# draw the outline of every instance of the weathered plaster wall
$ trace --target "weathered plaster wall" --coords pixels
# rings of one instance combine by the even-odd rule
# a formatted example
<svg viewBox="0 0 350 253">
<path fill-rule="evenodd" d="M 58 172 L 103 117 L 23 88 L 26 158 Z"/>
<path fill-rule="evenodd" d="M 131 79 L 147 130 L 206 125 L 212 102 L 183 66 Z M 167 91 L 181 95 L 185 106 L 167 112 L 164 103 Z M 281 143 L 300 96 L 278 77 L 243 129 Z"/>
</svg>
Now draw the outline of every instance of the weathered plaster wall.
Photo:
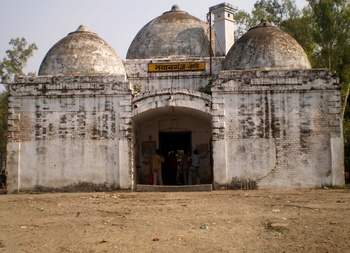
<svg viewBox="0 0 350 253">
<path fill-rule="evenodd" d="M 124 82 L 125 76 L 46 76 L 22 79 L 16 84 L 10 86 L 8 162 L 8 192 L 20 190 L 79 190 L 132 189 L 136 175 L 135 171 L 139 165 L 141 143 L 148 140 L 151 134 L 157 140 L 159 131 L 174 130 L 174 118 L 177 122 L 175 131 L 186 129 L 192 131 L 192 149 L 212 140 L 214 188 L 236 188 L 307 187 L 340 186 L 344 184 L 344 169 L 340 91 L 337 81 L 325 70 L 289 70 L 221 71 L 211 90 L 212 96 L 198 91 L 196 87 L 203 87 L 210 82 L 207 70 L 202 73 L 149 73 L 144 69 L 138 74 L 129 74 L 135 83 Z M 130 90 L 138 80 L 141 84 L 139 92 L 132 95 Z M 203 163 L 206 172 L 211 173 L 209 157 Z M 145 61 L 135 61 L 138 67 L 143 68 L 149 63 Z"/>
<path fill-rule="evenodd" d="M 20 190 L 32 190 L 36 188 L 47 189 L 72 190 L 122 188 L 130 188 L 130 166 L 129 145 L 131 114 L 131 91 L 128 83 L 119 77 L 113 77 L 40 77 L 33 79 L 24 79 L 18 84 L 10 86 L 9 110 L 10 114 L 9 124 L 8 165 L 9 180 L 8 187 L 10 192 Z"/>
<path fill-rule="evenodd" d="M 340 157 L 343 148 L 340 140 L 331 145 L 332 138 L 342 139 L 342 135 L 340 114 L 341 106 L 339 91 L 339 87 L 328 71 L 323 70 L 301 71 L 285 71 L 240 71 L 222 72 L 220 78 L 213 90 L 214 126 L 214 167 L 215 183 L 219 186 L 224 186 L 233 188 L 246 187 L 253 187 L 265 188 L 274 186 L 279 187 L 317 187 L 344 184 L 344 179 L 341 175 L 343 170 L 343 159 L 339 158 L 335 161 L 332 156 L 331 146 L 335 148 Z M 218 153 L 225 149 L 224 154 Z"/>
<path fill-rule="evenodd" d="M 216 57 L 212 59 L 212 63 L 210 63 L 210 59 L 206 57 L 207 58 L 197 58 L 193 59 L 189 58 L 181 59 L 155 59 L 133 60 L 129 60 L 123 61 L 129 82 L 132 83 L 133 87 L 139 89 L 141 93 L 146 92 L 155 92 L 162 89 L 189 89 L 197 92 L 199 89 L 209 85 L 209 75 L 212 69 L 213 76 L 217 76 L 220 69 L 223 58 L 221 57 Z M 194 62 L 201 61 L 205 61 L 206 67 L 204 71 L 173 72 L 166 72 L 162 73 L 152 72 L 148 72 L 148 64 L 150 63 L 189 62 Z"/>
</svg>

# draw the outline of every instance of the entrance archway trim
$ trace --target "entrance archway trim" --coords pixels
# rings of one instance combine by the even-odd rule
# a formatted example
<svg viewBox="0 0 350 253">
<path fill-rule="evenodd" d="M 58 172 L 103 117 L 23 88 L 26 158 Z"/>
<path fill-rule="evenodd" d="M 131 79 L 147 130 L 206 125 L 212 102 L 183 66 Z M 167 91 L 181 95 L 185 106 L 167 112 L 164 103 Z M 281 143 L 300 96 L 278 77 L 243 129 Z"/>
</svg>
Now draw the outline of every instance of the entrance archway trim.
<svg viewBox="0 0 350 253">
<path fill-rule="evenodd" d="M 189 90 L 185 89 L 169 89 L 165 90 L 157 91 L 153 93 L 147 92 L 148 93 L 143 93 L 136 97 L 132 101 L 132 115 L 133 117 L 147 111 L 158 108 L 167 107 L 182 107 L 189 108 L 203 112 L 210 115 L 211 114 L 212 100 L 211 96 L 207 94 L 196 91 Z"/>
</svg>

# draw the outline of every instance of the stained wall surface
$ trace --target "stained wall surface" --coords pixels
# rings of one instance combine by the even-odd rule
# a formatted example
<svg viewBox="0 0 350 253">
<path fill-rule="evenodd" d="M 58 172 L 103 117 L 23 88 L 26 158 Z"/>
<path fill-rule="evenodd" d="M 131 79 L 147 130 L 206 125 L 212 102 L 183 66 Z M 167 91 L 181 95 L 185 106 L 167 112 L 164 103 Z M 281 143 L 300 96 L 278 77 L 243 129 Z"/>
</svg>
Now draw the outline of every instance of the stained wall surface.
<svg viewBox="0 0 350 253">
<path fill-rule="evenodd" d="M 194 91 L 199 91 L 200 89 L 210 85 L 210 73 L 216 77 L 221 69 L 221 65 L 224 58 L 220 57 L 213 58 L 212 60 L 208 57 L 203 57 L 201 58 L 183 58 L 174 60 L 169 58 L 157 59 L 145 59 L 125 60 L 124 64 L 128 80 L 137 91 L 135 92 L 146 93 L 144 92 L 153 93 L 158 90 L 175 89 L 186 89 Z M 204 70 L 198 71 L 184 71 L 162 72 L 149 72 L 148 69 L 149 64 L 159 64 L 176 63 L 180 65 L 189 62 L 194 63 L 203 62 L 205 66 Z"/>
<path fill-rule="evenodd" d="M 232 188 L 249 187 L 265 188 L 272 187 L 294 188 L 303 187 L 319 187 L 332 185 L 337 177 L 336 185 L 344 185 L 343 168 L 343 161 L 336 159 L 338 164 L 334 164 L 333 147 L 339 155 L 343 152 L 343 147 L 340 141 L 333 145 L 334 140 L 342 140 L 340 111 L 341 107 L 339 89 L 334 89 L 337 85 L 336 80 L 331 78 L 329 71 L 322 70 L 302 71 L 287 71 L 223 71 L 213 90 L 213 108 L 216 108 L 216 120 L 214 148 L 214 165 L 215 183 L 219 185 L 227 185 Z"/>
<path fill-rule="evenodd" d="M 54 45 L 43 61 L 38 77 L 23 78 L 9 86 L 9 140 L 7 148 L 8 192 L 39 190 L 77 191 L 86 190 L 135 189 L 135 184 L 142 183 L 150 169 L 143 162 L 147 142 L 152 142 L 153 150 L 161 144 L 160 136 L 165 133 L 188 133 L 190 137 L 186 139 L 186 148 L 206 150 L 201 173 L 204 183 L 210 183 L 217 189 L 298 188 L 336 186 L 344 186 L 344 162 L 341 114 L 340 87 L 337 80 L 328 70 L 312 69 L 305 53 L 299 44 L 286 33 L 264 21 L 239 39 L 225 57 L 211 57 L 208 24 L 184 12 L 174 5 L 172 9 L 145 25 L 136 36 L 130 47 L 126 60 L 122 61 L 107 43 L 83 26 Z M 179 148 L 183 148 L 181 141 L 174 140 Z"/>
<path fill-rule="evenodd" d="M 9 176 L 8 189 L 11 192 L 18 190 L 40 189 L 81 190 L 130 188 L 129 130 L 130 124 L 130 109 L 131 91 L 127 82 L 121 81 L 122 77 L 57 77 L 51 78 L 46 76 L 37 78 L 33 80 L 27 79 L 22 80 L 22 83 L 11 86 L 10 91 L 10 103 L 8 159 Z"/>
</svg>

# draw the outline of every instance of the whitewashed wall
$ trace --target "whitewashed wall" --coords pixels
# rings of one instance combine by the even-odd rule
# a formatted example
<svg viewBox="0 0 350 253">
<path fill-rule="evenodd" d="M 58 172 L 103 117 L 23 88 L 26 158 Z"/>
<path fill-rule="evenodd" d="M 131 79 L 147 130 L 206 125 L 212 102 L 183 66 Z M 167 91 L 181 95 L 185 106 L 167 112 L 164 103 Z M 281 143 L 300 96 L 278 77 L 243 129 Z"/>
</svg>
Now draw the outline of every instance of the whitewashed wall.
<svg viewBox="0 0 350 253">
<path fill-rule="evenodd" d="M 207 69 L 200 73 L 147 73 L 148 60 L 134 61 L 126 63 L 127 75 L 133 82 L 125 82 L 125 76 L 47 76 L 22 79 L 16 84 L 10 86 L 8 162 L 8 191 L 12 192 L 38 189 L 42 190 L 77 191 L 81 190 L 132 189 L 136 174 L 135 170 L 141 160 L 139 151 L 142 141 L 148 140 L 149 135 L 158 136 L 159 131 L 167 129 L 160 124 L 158 120 L 175 119 L 181 121 L 179 128 L 192 130 L 192 148 L 212 140 L 214 189 L 229 188 L 269 188 L 273 187 L 294 188 L 333 186 L 344 186 L 344 162 L 341 115 L 340 86 L 327 70 L 278 70 L 221 71 L 212 88 L 212 96 L 199 92 L 199 88 L 211 83 Z M 140 84 L 140 92 L 133 94 L 131 88 Z M 220 67 L 218 58 L 213 66 L 217 74 Z M 208 174 L 211 169 L 208 158 L 205 164 Z"/>
<path fill-rule="evenodd" d="M 10 137 L 8 147 L 8 188 L 9 192 L 34 189 L 47 190 L 94 190 L 130 188 L 130 167 L 129 142 L 131 115 L 131 93 L 128 82 L 124 82 L 118 77 L 63 77 L 59 78 L 39 77 L 33 80 L 25 79 L 20 83 L 10 87 L 10 121 Z"/>
<path fill-rule="evenodd" d="M 189 58 L 179 59 L 166 58 L 158 59 L 128 60 L 124 61 L 124 64 L 128 79 L 133 86 L 139 86 L 141 89 L 140 93 L 146 92 L 153 93 L 160 90 L 173 89 L 186 89 L 194 91 L 198 91 L 202 87 L 204 87 L 210 84 L 210 79 L 209 77 L 210 71 L 215 78 L 221 68 L 221 63 L 224 57 L 214 57 L 211 64 L 209 58 L 197 58 L 193 59 Z M 180 63 L 185 61 L 188 62 L 205 61 L 206 66 L 204 71 L 173 72 L 164 72 L 160 73 L 154 72 L 148 72 L 148 63 L 163 63 L 176 62 Z"/>
<path fill-rule="evenodd" d="M 214 141 L 214 180 L 218 187 L 243 188 L 258 188 L 281 187 L 287 188 L 337 186 L 344 185 L 343 168 L 343 153 L 341 122 L 341 105 L 338 85 L 329 72 L 324 70 L 306 71 L 223 71 L 213 90 L 213 105 L 215 118 Z M 337 153 L 338 158 L 331 154 Z"/>
</svg>

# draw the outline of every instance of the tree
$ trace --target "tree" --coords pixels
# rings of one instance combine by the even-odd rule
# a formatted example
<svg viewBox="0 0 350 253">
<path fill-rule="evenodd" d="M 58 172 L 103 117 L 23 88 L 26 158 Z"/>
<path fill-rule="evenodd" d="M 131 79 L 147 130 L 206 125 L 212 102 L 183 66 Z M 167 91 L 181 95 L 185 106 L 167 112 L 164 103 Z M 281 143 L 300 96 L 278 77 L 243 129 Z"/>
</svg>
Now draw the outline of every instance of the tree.
<svg viewBox="0 0 350 253">
<path fill-rule="evenodd" d="M 331 69 L 339 78 L 342 87 L 343 107 L 343 112 L 342 114 L 344 135 L 345 153 L 345 157 L 350 157 L 350 108 L 348 102 L 350 83 L 350 4 L 348 0 L 308 0 L 311 10 L 312 10 L 311 14 L 315 23 L 315 28 L 313 34 L 314 39 L 319 46 L 315 52 L 315 65 L 318 67 L 326 67 Z"/>
<path fill-rule="evenodd" d="M 350 157 L 350 109 L 348 102 L 350 83 L 350 4 L 348 0 L 308 0 L 310 8 L 310 14 L 312 18 L 314 27 L 312 36 L 318 47 L 314 50 L 314 55 L 313 62 L 315 67 L 323 67 L 331 69 L 339 78 L 342 89 L 343 107 L 343 111 L 342 115 L 343 123 L 345 150 L 345 156 Z"/>
<path fill-rule="evenodd" d="M 261 1 L 257 1 L 254 5 L 254 10 L 253 8 L 252 13 L 254 17 L 260 19 L 258 20 L 265 19 L 266 19 L 271 22 L 280 27 L 280 23 L 284 20 L 293 19 L 300 16 L 300 12 L 296 6 L 295 1 L 293 0 L 259 0 Z"/>
<path fill-rule="evenodd" d="M 277 26 L 281 26 L 283 21 L 284 22 L 287 20 L 292 20 L 300 18 L 301 12 L 297 7 L 294 0 L 259 0 L 255 3 L 251 14 L 244 11 L 238 11 L 235 16 L 236 26 L 235 35 L 235 39 L 238 39 L 240 37 L 252 27 L 256 26 L 262 19 L 265 19 Z"/>
<path fill-rule="evenodd" d="M 23 38 L 10 39 L 12 40 L 8 43 L 13 46 L 13 50 L 7 50 L 6 53 L 7 57 L 0 61 L 0 83 L 10 83 L 15 82 L 18 76 L 24 76 L 23 68 L 25 67 L 29 59 L 33 54 L 34 50 L 37 50 L 37 46 L 33 43 L 33 44 L 28 45 L 27 41 Z M 0 171 L 4 169 L 6 165 L 6 157 L 7 135 L 7 127 L 8 105 L 8 92 L 0 92 Z M 28 75 L 35 75 L 35 73 L 28 73 Z"/>
<path fill-rule="evenodd" d="M 240 37 L 246 33 L 249 29 L 257 24 L 255 19 L 252 18 L 252 15 L 244 11 L 240 10 L 235 15 L 235 28 L 236 28 L 234 32 L 235 40 L 239 39 Z"/>
<path fill-rule="evenodd" d="M 344 55 L 346 49 L 346 45 L 349 44 L 350 20 L 350 5 L 348 0 L 307 0 L 312 11 L 311 14 L 314 24 L 313 36 L 314 40 L 319 46 L 315 52 L 317 59 L 317 65 L 320 67 L 326 67 L 333 70 L 337 69 L 342 62 L 342 57 L 338 57 Z"/>
<path fill-rule="evenodd" d="M 23 71 L 30 57 L 33 56 L 34 51 L 38 49 L 35 43 L 28 45 L 28 44 L 25 38 L 10 39 L 12 40 L 8 43 L 13 46 L 13 50 L 7 50 L 6 53 L 7 57 L 4 58 L 0 63 L 0 83 L 11 83 L 15 81 L 19 76 L 23 76 L 25 75 Z M 35 75 L 35 73 L 28 73 L 28 75 Z"/>
</svg>

